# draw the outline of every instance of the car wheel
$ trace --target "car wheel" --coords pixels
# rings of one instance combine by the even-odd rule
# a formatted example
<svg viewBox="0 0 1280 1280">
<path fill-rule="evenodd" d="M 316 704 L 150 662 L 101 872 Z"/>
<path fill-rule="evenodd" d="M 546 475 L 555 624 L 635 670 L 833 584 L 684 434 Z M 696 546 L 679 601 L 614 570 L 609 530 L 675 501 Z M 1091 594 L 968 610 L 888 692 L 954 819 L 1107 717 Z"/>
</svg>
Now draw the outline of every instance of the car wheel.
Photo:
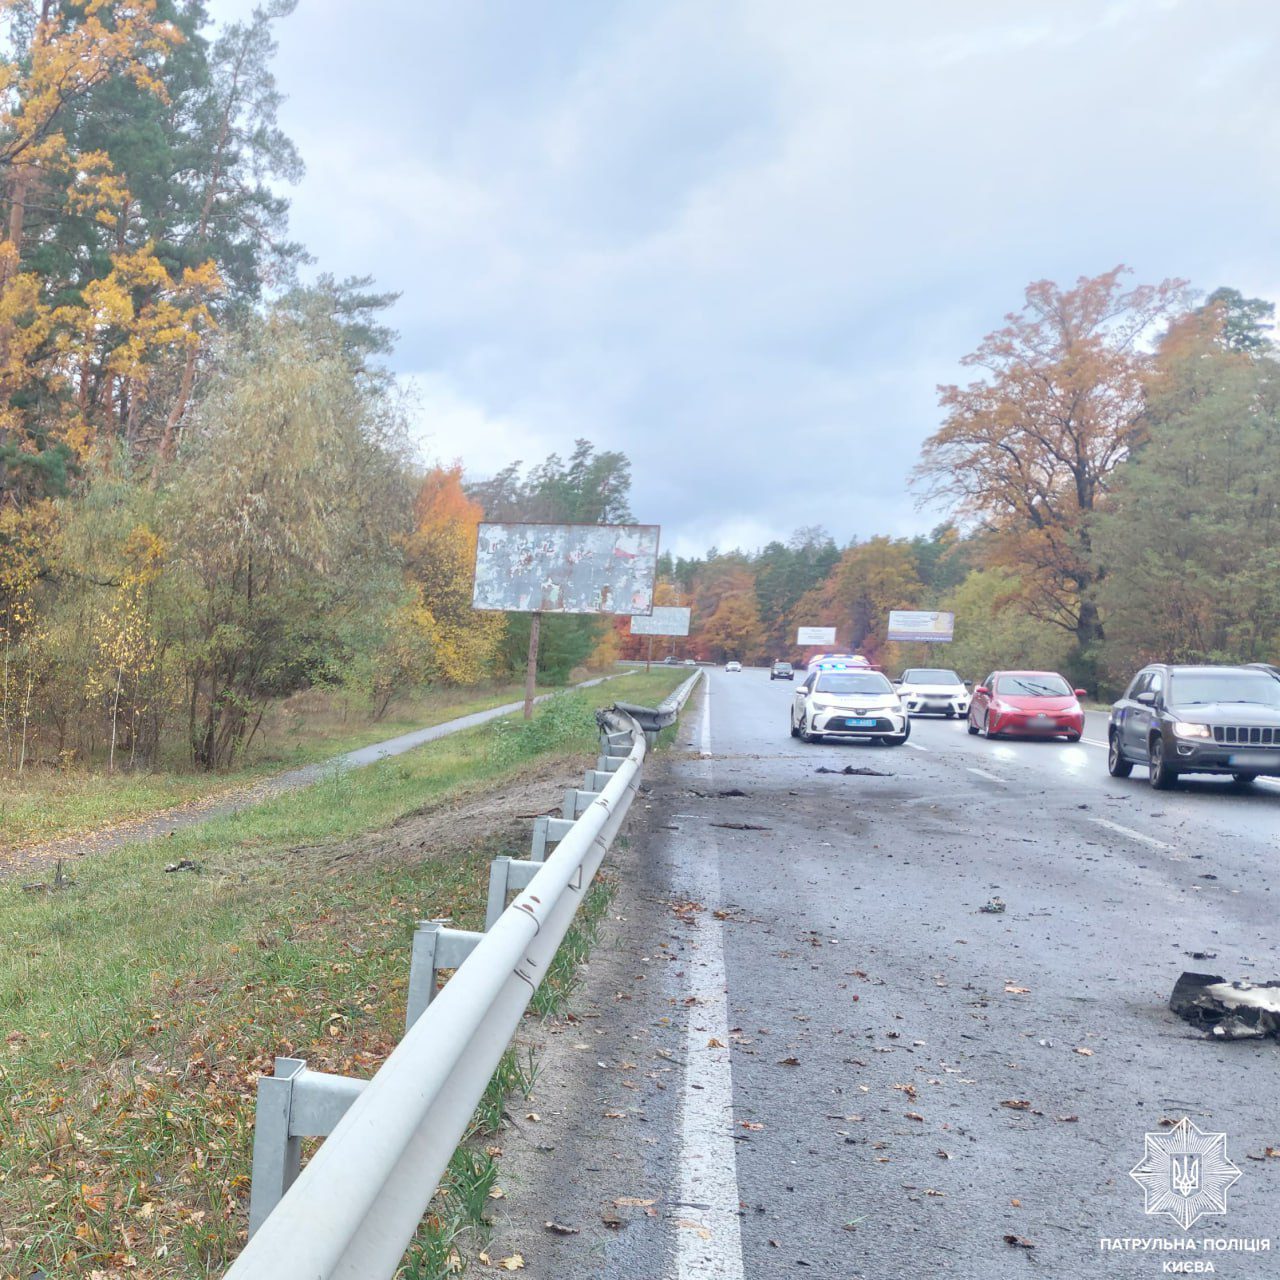
<svg viewBox="0 0 1280 1280">
<path fill-rule="evenodd" d="M 1066 735 L 1066 741 L 1071 744 L 1074 744 L 1079 742 L 1081 738 L 1081 734 L 1072 734 L 1070 733 Z"/>
<path fill-rule="evenodd" d="M 793 717 L 789 717 L 790 736 L 793 738 L 798 738 L 800 734 Z"/>
<path fill-rule="evenodd" d="M 989 712 L 984 718 L 983 729 L 982 728 L 983 736 L 989 739 L 994 739 L 998 737 L 998 733 L 992 732 Z"/>
<path fill-rule="evenodd" d="M 880 738 L 881 744 L 890 747 L 895 747 L 904 745 L 908 741 L 909 734 L 905 734 L 901 736 L 885 736 Z"/>
<path fill-rule="evenodd" d="M 954 710 L 947 710 L 944 714 L 946 719 L 950 720 L 954 718 L 955 714 Z"/>
<path fill-rule="evenodd" d="M 1132 773 L 1133 763 L 1124 756 L 1117 736 L 1114 732 L 1109 735 L 1108 756 L 1108 770 L 1111 776 L 1119 778 L 1127 778 Z"/>
<path fill-rule="evenodd" d="M 967 730 L 970 735 L 976 736 L 979 732 L 978 726 L 971 719 L 967 719 L 966 724 Z"/>
<path fill-rule="evenodd" d="M 1158 735 L 1152 737 L 1149 748 L 1149 780 L 1152 787 L 1158 790 L 1168 790 L 1176 785 L 1178 774 L 1176 767 L 1170 765 L 1165 756 L 1163 738 Z"/>
<path fill-rule="evenodd" d="M 1255 782 L 1258 775 L 1252 772 L 1242 771 L 1233 774 L 1233 781 L 1236 785 L 1243 786 L 1248 786 Z"/>
</svg>

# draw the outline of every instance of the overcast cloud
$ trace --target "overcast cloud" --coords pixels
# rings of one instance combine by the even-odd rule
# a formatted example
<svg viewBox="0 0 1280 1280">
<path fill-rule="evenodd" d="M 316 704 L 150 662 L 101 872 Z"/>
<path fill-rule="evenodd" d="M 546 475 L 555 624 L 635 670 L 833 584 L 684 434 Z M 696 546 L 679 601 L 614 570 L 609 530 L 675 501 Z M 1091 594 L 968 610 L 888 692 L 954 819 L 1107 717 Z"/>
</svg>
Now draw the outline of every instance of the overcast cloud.
<svg viewBox="0 0 1280 1280">
<path fill-rule="evenodd" d="M 1126 262 L 1144 282 L 1174 276 L 1280 298 L 1280 6 L 1273 0 L 919 0 L 915 3 L 674 0 L 466 0 L 305 0 L 279 30 L 283 123 L 304 153 L 309 175 L 293 193 L 295 232 L 335 275 L 373 273 L 380 287 L 398 289 L 396 371 L 419 393 L 418 433 L 425 458 L 462 461 L 475 476 L 570 448 L 578 435 L 632 457 L 636 517 L 664 525 L 664 545 L 689 555 L 712 545 L 753 547 L 802 525 L 822 522 L 839 539 L 927 529 L 937 514 L 917 511 L 905 483 L 922 439 L 938 424 L 935 384 L 960 378 L 959 362 L 1040 277 L 1066 282 Z M 243 13 L 241 0 L 211 0 L 215 17 Z"/>
</svg>

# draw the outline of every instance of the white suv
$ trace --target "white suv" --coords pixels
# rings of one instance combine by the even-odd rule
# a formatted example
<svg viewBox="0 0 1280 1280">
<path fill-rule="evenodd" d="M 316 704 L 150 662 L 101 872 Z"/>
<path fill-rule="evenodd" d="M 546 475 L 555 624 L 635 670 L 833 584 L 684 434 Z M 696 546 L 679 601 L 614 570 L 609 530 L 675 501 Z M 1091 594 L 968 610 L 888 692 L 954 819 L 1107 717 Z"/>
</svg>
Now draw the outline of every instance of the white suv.
<svg viewBox="0 0 1280 1280">
<path fill-rule="evenodd" d="M 910 736 L 910 720 L 894 688 L 882 673 L 872 670 L 825 670 L 820 668 L 809 672 L 795 693 L 790 714 L 790 734 L 807 742 L 819 741 L 826 737 L 871 737 L 884 745 L 901 746 Z"/>
<path fill-rule="evenodd" d="M 940 714 L 950 718 L 967 715 L 970 701 L 970 690 L 954 671 L 946 669 L 918 668 L 905 670 L 897 684 L 899 694 L 909 714 Z"/>
</svg>

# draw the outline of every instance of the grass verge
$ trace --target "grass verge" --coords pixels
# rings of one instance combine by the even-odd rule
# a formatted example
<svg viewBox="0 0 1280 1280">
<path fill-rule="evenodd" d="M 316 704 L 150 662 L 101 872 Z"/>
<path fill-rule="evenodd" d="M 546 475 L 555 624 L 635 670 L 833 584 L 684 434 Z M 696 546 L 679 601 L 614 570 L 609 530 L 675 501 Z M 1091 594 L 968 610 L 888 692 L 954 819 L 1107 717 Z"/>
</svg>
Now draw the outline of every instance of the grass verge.
<svg viewBox="0 0 1280 1280">
<path fill-rule="evenodd" d="M 175 767 L 107 775 L 102 768 L 29 768 L 22 776 L 4 775 L 0 792 L 0 853 L 67 836 L 80 835 L 237 790 L 284 769 L 320 762 L 342 753 L 523 698 L 523 688 L 513 684 L 479 688 L 430 690 L 395 705 L 391 714 L 376 722 L 365 712 L 350 709 L 336 693 L 318 690 L 296 695 L 273 706 L 247 759 L 233 770 L 210 774 Z"/>
<path fill-rule="evenodd" d="M 25 1278 L 36 1270 L 61 1277 L 179 1277 L 220 1275 L 243 1241 L 255 1083 L 277 1053 L 302 1056 L 318 1069 L 370 1076 L 400 1037 L 413 921 L 449 915 L 460 928 L 481 927 L 489 858 L 502 851 L 524 857 L 529 825 L 506 815 L 506 828 L 482 842 L 460 830 L 460 801 L 497 782 L 507 785 L 557 764 L 576 769 L 595 749 L 594 707 L 617 699 L 655 703 L 678 682 L 680 672 L 653 672 L 551 701 L 529 725 L 488 726 L 451 737 L 151 844 L 129 846 L 76 864 L 70 889 L 33 896 L 9 880 L 0 887 L 0 1275 Z M 163 866 L 184 860 L 196 871 L 166 873 Z"/>
</svg>

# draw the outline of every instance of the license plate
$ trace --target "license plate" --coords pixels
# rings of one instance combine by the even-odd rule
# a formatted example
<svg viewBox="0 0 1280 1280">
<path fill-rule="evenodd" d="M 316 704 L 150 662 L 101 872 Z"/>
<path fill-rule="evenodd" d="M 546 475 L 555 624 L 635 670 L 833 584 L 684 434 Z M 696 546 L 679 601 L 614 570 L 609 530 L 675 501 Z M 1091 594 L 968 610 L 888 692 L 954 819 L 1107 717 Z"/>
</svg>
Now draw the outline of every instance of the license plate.
<svg viewBox="0 0 1280 1280">
<path fill-rule="evenodd" d="M 874 727 L 876 720 L 868 718 L 849 718 L 846 723 L 851 727 L 857 728 Z"/>
<path fill-rule="evenodd" d="M 1280 753 L 1270 752 L 1233 753 L 1229 758 L 1230 765 L 1253 770 L 1272 770 L 1280 768 Z"/>
</svg>

